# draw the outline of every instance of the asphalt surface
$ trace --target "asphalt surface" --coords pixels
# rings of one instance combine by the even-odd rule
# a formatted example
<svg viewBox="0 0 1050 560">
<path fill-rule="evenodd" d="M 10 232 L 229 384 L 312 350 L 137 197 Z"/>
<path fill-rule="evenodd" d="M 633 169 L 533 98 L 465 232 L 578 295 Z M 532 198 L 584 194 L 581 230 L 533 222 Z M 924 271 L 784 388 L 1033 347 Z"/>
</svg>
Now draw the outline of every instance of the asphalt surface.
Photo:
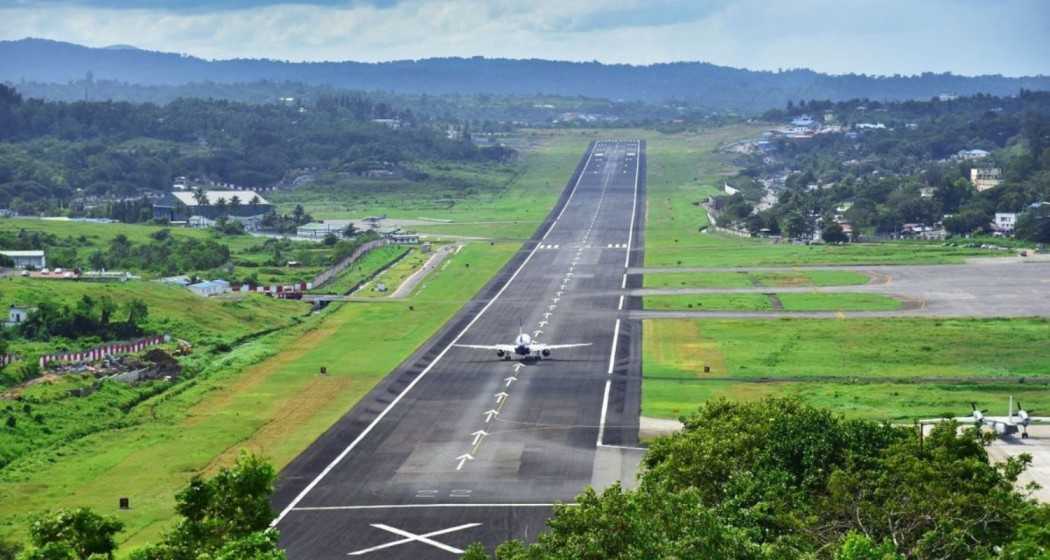
<svg viewBox="0 0 1050 560">
<path fill-rule="evenodd" d="M 767 287 L 728 289 L 675 288 L 671 289 L 634 289 L 629 292 L 632 296 L 714 293 L 877 293 L 895 297 L 904 301 L 906 306 L 897 311 L 865 312 L 747 312 L 669 311 L 640 311 L 631 313 L 632 318 L 655 318 L 722 317 L 733 318 L 804 317 L 883 317 L 906 316 L 957 317 L 1007 317 L 1050 316 L 1050 261 L 1035 259 L 1004 258 L 1000 259 L 985 259 L 962 265 L 805 267 L 797 270 L 852 270 L 867 274 L 874 280 L 865 285 L 812 288 L 779 288 Z M 796 269 L 763 267 L 750 269 L 688 269 L 693 272 L 730 271 L 751 271 L 762 272 L 792 270 Z M 658 274 L 672 269 L 631 269 L 631 274 Z"/>
<path fill-rule="evenodd" d="M 607 141 L 590 146 L 549 219 L 495 279 L 445 327 L 281 473 L 274 501 L 282 543 L 290 559 L 363 558 L 453 558 L 470 543 L 480 542 L 490 547 L 512 538 L 533 540 L 558 502 L 570 501 L 588 484 L 600 486 L 631 477 L 640 455 L 629 447 L 636 443 L 640 402 L 640 324 L 619 318 L 638 300 L 622 297 L 625 289 L 640 286 L 640 277 L 628 279 L 626 266 L 641 263 L 645 174 L 644 145 L 636 141 Z M 502 361 L 492 352 L 452 347 L 450 343 L 491 344 L 512 342 L 520 327 L 548 344 L 587 342 L 592 346 L 565 350 L 539 362 Z"/>
</svg>

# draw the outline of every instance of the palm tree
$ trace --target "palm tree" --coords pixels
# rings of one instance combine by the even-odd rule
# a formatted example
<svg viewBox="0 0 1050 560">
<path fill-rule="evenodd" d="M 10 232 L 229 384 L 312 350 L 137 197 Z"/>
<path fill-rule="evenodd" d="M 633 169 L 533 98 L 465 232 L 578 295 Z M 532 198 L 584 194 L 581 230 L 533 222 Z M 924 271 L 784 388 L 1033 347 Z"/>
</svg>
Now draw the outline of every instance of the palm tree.
<svg viewBox="0 0 1050 560">
<path fill-rule="evenodd" d="M 193 196 L 199 206 L 205 206 L 209 205 L 209 201 L 206 193 L 202 188 L 198 187 L 194 192 Z"/>
</svg>

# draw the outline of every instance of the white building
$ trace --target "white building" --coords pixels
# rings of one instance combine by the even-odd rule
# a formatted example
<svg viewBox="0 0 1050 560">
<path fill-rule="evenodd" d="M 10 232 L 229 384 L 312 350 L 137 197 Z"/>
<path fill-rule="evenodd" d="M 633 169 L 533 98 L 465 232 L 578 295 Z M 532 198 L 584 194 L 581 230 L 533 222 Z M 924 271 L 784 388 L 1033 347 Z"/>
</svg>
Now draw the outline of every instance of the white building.
<svg viewBox="0 0 1050 560">
<path fill-rule="evenodd" d="M 994 221 L 992 225 L 994 230 L 1001 233 L 1009 233 L 1013 231 L 1016 225 L 1017 213 L 995 213 Z"/>
<path fill-rule="evenodd" d="M 30 250 L 26 251 L 0 251 L 1 254 L 10 258 L 14 261 L 14 267 L 20 269 L 42 269 L 46 268 L 46 259 L 45 252 L 41 250 Z"/>
<path fill-rule="evenodd" d="M 9 309 L 9 316 L 4 325 L 10 327 L 16 326 L 24 322 L 35 309 L 35 308 L 11 305 Z"/>
<path fill-rule="evenodd" d="M 981 192 L 987 190 L 997 187 L 1001 183 L 1002 177 L 1001 169 L 997 168 L 978 168 L 976 167 L 971 169 L 971 182 L 977 191 Z"/>
</svg>

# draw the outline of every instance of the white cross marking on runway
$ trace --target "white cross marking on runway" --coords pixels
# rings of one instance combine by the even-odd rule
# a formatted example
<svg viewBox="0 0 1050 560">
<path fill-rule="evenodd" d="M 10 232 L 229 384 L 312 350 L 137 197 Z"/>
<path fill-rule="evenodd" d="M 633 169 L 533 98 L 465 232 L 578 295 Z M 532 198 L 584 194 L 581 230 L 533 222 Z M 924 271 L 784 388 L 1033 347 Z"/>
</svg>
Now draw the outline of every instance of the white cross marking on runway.
<svg viewBox="0 0 1050 560">
<path fill-rule="evenodd" d="M 417 534 L 383 524 L 369 524 L 373 527 L 401 536 L 405 538 L 377 546 L 348 553 L 348 555 L 363 555 L 372 552 L 405 544 L 412 542 L 418 542 L 430 545 L 453 554 L 464 554 L 463 550 L 456 548 L 434 540 L 430 538 L 441 535 L 464 530 L 480 526 L 482 523 L 470 523 L 424 534 Z"/>
</svg>

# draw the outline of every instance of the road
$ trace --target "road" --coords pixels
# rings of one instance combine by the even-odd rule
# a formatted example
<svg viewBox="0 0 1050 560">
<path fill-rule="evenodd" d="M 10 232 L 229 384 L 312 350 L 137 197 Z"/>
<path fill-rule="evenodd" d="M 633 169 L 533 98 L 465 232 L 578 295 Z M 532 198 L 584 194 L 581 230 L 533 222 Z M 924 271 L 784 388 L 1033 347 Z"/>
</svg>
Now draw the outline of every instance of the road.
<svg viewBox="0 0 1050 560">
<path fill-rule="evenodd" d="M 588 484 L 604 486 L 620 478 L 630 478 L 640 454 L 629 447 L 636 443 L 640 393 L 640 325 L 619 318 L 637 301 L 622 295 L 641 281 L 627 278 L 626 267 L 642 262 L 640 237 L 645 175 L 644 144 L 636 141 L 603 141 L 590 146 L 551 216 L 495 279 L 451 322 L 282 472 L 274 502 L 283 546 L 291 559 L 362 558 L 453 558 L 473 541 L 491 546 L 512 538 L 531 540 L 543 529 L 555 503 L 570 501 Z M 511 342 L 521 327 L 546 343 L 590 342 L 592 346 L 568 350 L 532 364 L 498 360 L 494 353 L 454 347 L 449 343 L 490 344 Z"/>
</svg>

